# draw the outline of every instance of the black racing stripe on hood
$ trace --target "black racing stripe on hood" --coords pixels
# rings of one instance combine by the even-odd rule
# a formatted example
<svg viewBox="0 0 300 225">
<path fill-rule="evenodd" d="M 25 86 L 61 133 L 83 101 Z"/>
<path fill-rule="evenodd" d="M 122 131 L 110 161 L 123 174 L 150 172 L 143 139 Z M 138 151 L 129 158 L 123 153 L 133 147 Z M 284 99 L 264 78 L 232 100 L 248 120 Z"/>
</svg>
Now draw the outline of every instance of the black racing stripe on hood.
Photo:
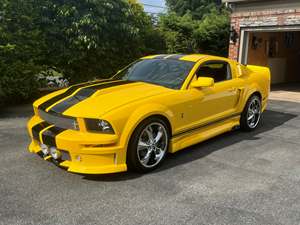
<svg viewBox="0 0 300 225">
<path fill-rule="evenodd" d="M 45 130 L 42 134 L 42 140 L 43 144 L 48 145 L 46 146 L 57 147 L 56 140 L 56 136 L 64 131 L 65 131 L 65 129 L 56 127 L 50 127 L 49 129 Z"/>
<path fill-rule="evenodd" d="M 61 113 L 63 112 L 72 106 L 80 102 L 80 99 L 79 99 L 74 96 L 72 96 L 62 102 L 57 104 L 58 105 L 53 106 L 49 111 L 49 112 L 54 113 Z"/>
<path fill-rule="evenodd" d="M 80 88 L 91 85 L 99 83 L 103 83 L 112 80 L 110 79 L 106 79 L 104 80 L 98 81 L 94 81 L 85 83 L 77 84 L 70 87 L 64 92 L 50 99 L 38 106 L 39 109 L 45 110 L 50 106 L 54 104 L 56 102 L 72 94 Z"/>
<path fill-rule="evenodd" d="M 74 95 L 68 98 L 54 106 L 49 110 L 49 112 L 60 113 L 58 114 L 62 113 L 71 107 L 84 100 L 88 98 L 93 95 L 96 91 L 111 87 L 132 83 L 135 81 L 130 81 L 120 80 L 118 81 L 107 83 L 96 85 L 84 88 L 79 91 Z"/>
</svg>

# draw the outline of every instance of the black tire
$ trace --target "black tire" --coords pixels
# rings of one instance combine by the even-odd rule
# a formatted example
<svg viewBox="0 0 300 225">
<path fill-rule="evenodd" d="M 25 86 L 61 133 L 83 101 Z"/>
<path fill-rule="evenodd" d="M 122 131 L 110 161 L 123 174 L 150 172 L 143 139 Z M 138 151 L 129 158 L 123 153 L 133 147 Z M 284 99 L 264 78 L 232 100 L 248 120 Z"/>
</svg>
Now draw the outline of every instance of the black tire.
<svg viewBox="0 0 300 225">
<path fill-rule="evenodd" d="M 259 124 L 261 117 L 261 99 L 259 95 L 255 94 L 249 98 L 241 115 L 240 122 L 240 124 L 241 130 L 246 131 L 252 131 L 256 129 Z M 251 104 L 258 104 L 257 107 L 258 108 L 257 110 L 253 110 Z M 254 112 L 254 117 L 250 120 L 251 117 Z"/>
<path fill-rule="evenodd" d="M 140 123 L 135 130 L 132 135 L 130 139 L 127 151 L 127 165 L 129 170 L 134 171 L 140 173 L 146 173 L 152 171 L 161 165 L 167 153 L 169 148 L 170 138 L 170 131 L 166 122 L 162 119 L 158 117 L 149 117 Z M 155 126 L 157 126 L 157 130 L 161 131 L 165 134 L 166 138 L 162 135 L 163 141 L 160 143 L 164 143 L 163 147 L 166 151 L 159 151 L 162 155 L 158 154 L 161 158 L 157 164 L 154 163 L 153 166 L 148 166 L 143 165 L 144 161 L 141 158 L 142 151 L 146 151 L 144 158 L 149 158 L 148 163 L 152 161 L 156 160 L 157 155 L 156 154 L 156 150 L 150 150 L 154 146 L 145 147 L 145 149 L 138 150 L 140 146 L 144 145 L 139 145 L 139 141 L 144 138 L 143 135 L 148 132 L 149 126 L 155 129 Z M 154 152 L 149 153 L 150 157 L 146 157 L 148 152 L 152 151 Z M 161 125 L 164 128 L 160 128 Z M 158 132 L 157 132 L 156 136 L 157 138 Z M 147 129 L 147 131 L 144 130 Z"/>
</svg>

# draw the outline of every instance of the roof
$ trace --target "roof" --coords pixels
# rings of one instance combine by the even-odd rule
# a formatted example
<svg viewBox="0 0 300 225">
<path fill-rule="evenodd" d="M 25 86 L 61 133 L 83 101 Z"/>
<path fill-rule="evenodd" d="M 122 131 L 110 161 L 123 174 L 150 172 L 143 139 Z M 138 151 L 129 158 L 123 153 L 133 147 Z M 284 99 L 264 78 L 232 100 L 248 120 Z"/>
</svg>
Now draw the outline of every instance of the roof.
<svg viewBox="0 0 300 225">
<path fill-rule="evenodd" d="M 196 62 L 203 58 L 207 56 L 208 55 L 200 54 L 162 54 L 158 55 L 152 55 L 143 57 L 142 59 L 171 59 L 184 60 L 189 61 Z"/>
<path fill-rule="evenodd" d="M 263 1 L 261 0 L 222 0 L 223 3 L 229 3 L 244 2 L 259 1 Z"/>
</svg>

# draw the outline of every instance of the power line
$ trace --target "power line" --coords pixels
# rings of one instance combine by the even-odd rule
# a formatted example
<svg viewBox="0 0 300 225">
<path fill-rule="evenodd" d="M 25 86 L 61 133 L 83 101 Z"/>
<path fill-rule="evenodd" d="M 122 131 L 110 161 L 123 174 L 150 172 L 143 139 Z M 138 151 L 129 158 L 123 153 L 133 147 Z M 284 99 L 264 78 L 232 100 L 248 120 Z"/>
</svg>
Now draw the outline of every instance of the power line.
<svg viewBox="0 0 300 225">
<path fill-rule="evenodd" d="M 142 5 L 150 7 L 157 8 L 166 9 L 166 7 L 155 5 L 145 3 L 141 3 Z"/>
<path fill-rule="evenodd" d="M 166 13 L 160 12 L 154 12 L 144 11 L 149 14 L 156 15 L 164 14 Z"/>
</svg>

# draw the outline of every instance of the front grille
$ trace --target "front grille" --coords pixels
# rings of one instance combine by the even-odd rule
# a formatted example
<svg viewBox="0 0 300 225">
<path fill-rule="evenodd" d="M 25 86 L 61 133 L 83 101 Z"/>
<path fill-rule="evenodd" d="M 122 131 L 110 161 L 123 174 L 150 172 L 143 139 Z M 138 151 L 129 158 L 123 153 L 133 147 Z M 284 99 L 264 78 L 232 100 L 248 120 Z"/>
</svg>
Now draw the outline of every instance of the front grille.
<svg viewBox="0 0 300 225">
<path fill-rule="evenodd" d="M 75 130 L 75 129 L 77 126 L 77 122 L 75 118 L 65 116 L 61 115 L 57 115 L 54 113 L 52 113 L 46 112 L 42 110 L 38 110 L 39 117 L 50 124 L 55 126 L 56 127 L 66 129 L 71 129 Z"/>
<path fill-rule="evenodd" d="M 32 127 L 32 133 L 33 137 L 35 140 L 39 140 L 39 133 L 44 129 L 49 126 L 51 125 L 45 121 L 40 123 Z"/>
</svg>

